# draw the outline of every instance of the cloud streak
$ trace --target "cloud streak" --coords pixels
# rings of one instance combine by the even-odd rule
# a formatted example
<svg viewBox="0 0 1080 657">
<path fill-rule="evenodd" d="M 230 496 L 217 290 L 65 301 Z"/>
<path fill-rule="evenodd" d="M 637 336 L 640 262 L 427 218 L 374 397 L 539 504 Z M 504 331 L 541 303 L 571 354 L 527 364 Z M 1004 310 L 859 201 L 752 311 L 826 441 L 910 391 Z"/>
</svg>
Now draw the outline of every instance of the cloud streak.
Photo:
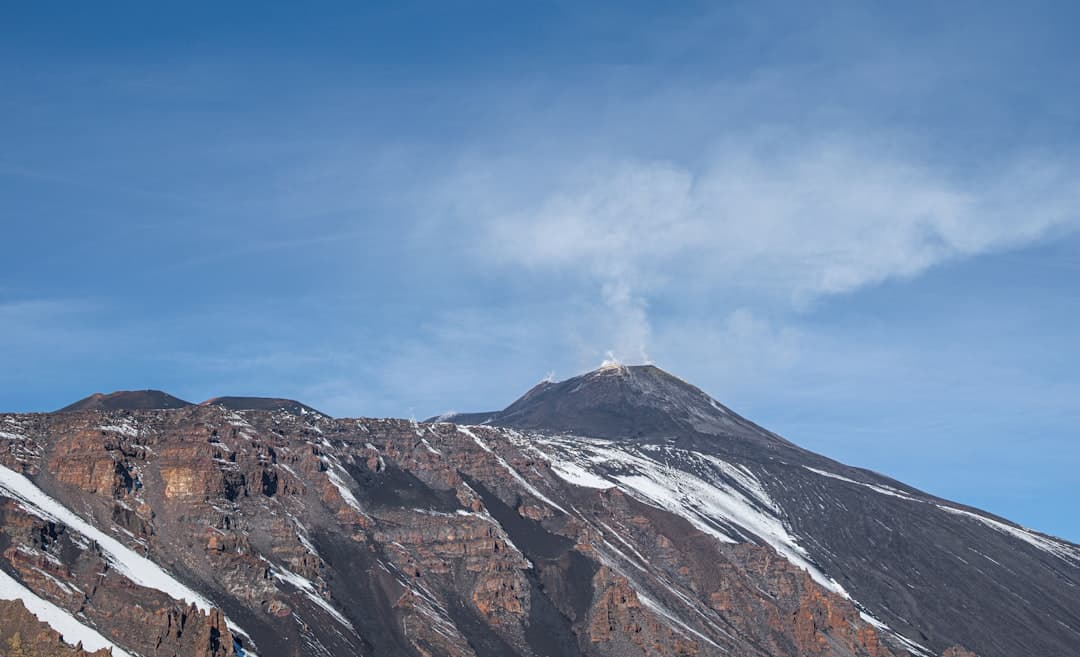
<svg viewBox="0 0 1080 657">
<path fill-rule="evenodd" d="M 804 309 L 821 298 L 848 293 L 894 279 L 911 278 L 943 263 L 1022 246 L 1080 226 L 1080 180 L 1072 163 L 1028 156 L 977 177 L 958 178 L 942 167 L 875 150 L 871 145 L 843 139 L 826 143 L 774 144 L 755 142 L 728 145 L 699 166 L 640 160 L 593 162 L 567 170 L 545 181 L 545 193 L 525 205 L 506 201 L 531 195 L 507 193 L 521 182 L 489 171 L 469 173 L 470 184 L 461 186 L 473 199 L 457 201 L 483 210 L 471 225 L 476 234 L 477 254 L 487 262 L 536 273 L 559 272 L 577 275 L 598 291 L 597 300 L 620 319 L 608 345 L 619 357 L 645 359 L 652 331 L 647 312 L 650 298 L 695 293 L 707 297 L 738 287 L 790 310 Z"/>
</svg>

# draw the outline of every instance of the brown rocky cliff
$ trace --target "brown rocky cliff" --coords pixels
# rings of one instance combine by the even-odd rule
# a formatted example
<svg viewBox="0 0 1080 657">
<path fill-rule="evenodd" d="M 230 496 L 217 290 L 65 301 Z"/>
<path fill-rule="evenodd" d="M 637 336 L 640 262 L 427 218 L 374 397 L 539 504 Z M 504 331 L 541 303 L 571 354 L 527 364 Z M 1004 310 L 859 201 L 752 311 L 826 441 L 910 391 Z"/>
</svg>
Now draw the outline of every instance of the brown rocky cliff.
<svg viewBox="0 0 1080 657">
<path fill-rule="evenodd" d="M 616 653 L 622 655 L 638 654 L 651 657 L 698 655 L 701 651 L 701 639 L 688 634 L 685 630 L 679 632 L 642 605 L 639 595 L 625 578 L 604 567 L 597 572 L 593 582 L 597 597 L 589 612 L 588 639 L 595 644 L 610 644 Z"/>
<path fill-rule="evenodd" d="M 0 600 L 0 655 L 7 657 L 108 657 L 110 652 L 107 648 L 92 652 L 87 652 L 79 645 L 73 646 L 66 643 L 60 634 L 38 619 L 18 600 Z"/>
<path fill-rule="evenodd" d="M 613 657 L 741 654 L 747 656 L 892 657 L 848 602 L 827 592 L 768 547 L 722 545 L 668 513 L 611 490 L 603 493 L 572 488 L 553 475 L 548 462 L 513 433 L 498 429 L 388 420 L 331 420 L 260 411 L 236 413 L 211 405 L 168 411 L 69 413 L 37 421 L 30 443 L 41 451 L 39 486 L 230 610 L 239 609 L 262 657 L 325 654 L 374 654 L 481 657 L 515 653 Z M 202 614 L 160 593 L 136 588 L 109 568 L 91 546 L 81 547 L 63 530 L 11 508 L 6 557 L 28 584 L 71 609 L 78 607 L 119 642 L 143 654 L 225 657 L 233 643 L 219 611 Z M 558 649 L 536 648 L 552 638 L 563 635 Z"/>
</svg>

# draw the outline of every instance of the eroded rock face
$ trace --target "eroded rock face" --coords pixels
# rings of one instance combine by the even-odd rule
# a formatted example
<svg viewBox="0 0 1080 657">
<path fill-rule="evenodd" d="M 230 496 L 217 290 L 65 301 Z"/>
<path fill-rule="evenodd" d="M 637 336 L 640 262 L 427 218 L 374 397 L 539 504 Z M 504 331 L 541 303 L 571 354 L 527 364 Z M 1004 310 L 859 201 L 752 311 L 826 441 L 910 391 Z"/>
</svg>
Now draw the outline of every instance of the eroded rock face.
<svg viewBox="0 0 1080 657">
<path fill-rule="evenodd" d="M 42 416 L 0 416 L 0 464 L 29 476 L 38 489 L 208 599 L 209 611 L 125 576 L 108 552 L 74 528 L 40 515 L 0 491 L 0 565 L 40 596 L 78 615 L 112 641 L 144 656 L 230 657 L 252 648 L 264 657 L 361 655 L 443 657 L 650 657 L 742 655 L 749 657 L 899 657 L 907 653 L 895 639 L 865 621 L 852 601 L 829 590 L 763 541 L 726 542 L 677 515 L 614 488 L 574 486 L 556 473 L 540 442 L 513 430 L 389 420 L 335 420 L 312 413 L 241 411 L 205 404 L 169 410 L 84 411 Z"/>
<path fill-rule="evenodd" d="M 58 632 L 52 629 L 46 623 L 39 621 L 19 600 L 0 600 L 0 655 L 7 657 L 109 657 L 109 650 L 103 649 L 93 652 L 87 652 L 79 645 L 72 646 L 66 643 Z"/>
<path fill-rule="evenodd" d="M 697 528 L 740 542 L 767 543 L 815 572 L 815 581 L 856 600 L 874 619 L 915 642 L 910 649 L 933 654 L 956 644 L 987 657 L 1037 657 L 1077 653 L 1080 624 L 1080 545 L 1032 531 L 989 513 L 944 500 L 877 473 L 847 466 L 794 445 L 739 415 L 695 387 L 655 367 L 610 365 L 563 381 L 542 383 L 500 412 L 458 415 L 465 421 L 525 430 L 548 451 L 557 451 L 571 479 L 610 482 L 694 521 Z"/>
<path fill-rule="evenodd" d="M 60 524 L 29 514 L 12 500 L 4 499 L 0 504 L 0 518 L 3 527 L 0 542 L 9 546 L 2 552 L 6 569 L 34 593 L 74 614 L 80 614 L 89 624 L 115 643 L 142 654 L 197 655 L 201 657 L 228 657 L 234 655 L 232 637 L 219 610 L 202 612 L 191 605 L 180 602 L 157 590 L 135 586 L 118 572 L 102 555 L 97 546 Z"/>
</svg>

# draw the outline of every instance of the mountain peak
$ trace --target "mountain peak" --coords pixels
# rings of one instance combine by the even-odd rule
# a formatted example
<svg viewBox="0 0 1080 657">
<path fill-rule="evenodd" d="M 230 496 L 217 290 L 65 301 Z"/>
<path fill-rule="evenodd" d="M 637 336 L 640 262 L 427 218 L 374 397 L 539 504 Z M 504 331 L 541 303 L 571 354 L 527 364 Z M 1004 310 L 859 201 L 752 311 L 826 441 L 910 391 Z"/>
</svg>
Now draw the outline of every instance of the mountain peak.
<svg viewBox="0 0 1080 657">
<path fill-rule="evenodd" d="M 133 391 L 117 391 L 110 393 L 95 393 L 60 409 L 56 412 L 67 412 L 87 410 L 100 410 L 104 411 L 119 410 L 153 410 L 181 408 L 194 405 L 186 401 L 159 390 L 148 389 Z"/>
<path fill-rule="evenodd" d="M 598 368 L 592 372 L 596 373 L 603 372 L 616 373 L 621 372 L 628 367 L 616 359 L 609 352 L 609 358 L 604 360 Z"/>
<path fill-rule="evenodd" d="M 757 443 L 788 443 L 739 416 L 696 387 L 654 365 L 625 365 L 612 360 L 591 371 L 559 382 L 543 381 L 502 411 L 490 414 L 483 419 L 484 423 L 521 429 L 578 434 L 592 437 L 647 440 L 678 440 L 708 438 L 720 436 L 747 439 Z"/>
<path fill-rule="evenodd" d="M 230 410 L 250 410 L 281 411 L 297 415 L 312 415 L 330 417 L 323 413 L 307 405 L 295 400 L 282 398 L 242 396 L 220 396 L 201 402 L 200 406 L 208 406 L 212 405 L 221 406 Z"/>
</svg>

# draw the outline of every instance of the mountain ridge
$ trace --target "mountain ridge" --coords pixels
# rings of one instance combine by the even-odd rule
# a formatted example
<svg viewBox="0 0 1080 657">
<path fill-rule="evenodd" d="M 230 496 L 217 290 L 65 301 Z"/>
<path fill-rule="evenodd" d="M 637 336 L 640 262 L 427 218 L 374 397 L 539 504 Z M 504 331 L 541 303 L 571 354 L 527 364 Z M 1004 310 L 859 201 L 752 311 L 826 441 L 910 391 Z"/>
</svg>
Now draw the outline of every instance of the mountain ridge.
<svg viewBox="0 0 1080 657">
<path fill-rule="evenodd" d="M 127 391 L 126 389 L 109 393 L 94 393 L 54 412 L 67 412 L 87 410 L 149 410 L 182 408 L 193 404 L 162 391 L 154 389 Z"/>
<path fill-rule="evenodd" d="M 196 405 L 163 391 L 154 389 L 144 390 L 121 390 L 108 393 L 94 393 L 53 412 L 58 413 L 91 410 L 107 411 L 126 410 L 164 410 L 177 409 Z M 296 414 L 314 414 L 330 417 L 308 405 L 293 399 L 274 397 L 225 395 L 209 398 L 198 405 L 220 405 L 231 410 L 244 411 L 258 410 L 281 411 Z"/>
<path fill-rule="evenodd" d="M 1080 546 L 807 451 L 734 413 L 699 389 L 653 366 L 610 366 L 560 382 L 543 382 L 482 424 L 328 417 L 318 413 L 282 412 L 281 399 L 263 398 L 158 409 L 97 409 L 48 414 L 0 414 L 0 547 L 0 570 L 14 580 L 28 605 L 52 604 L 126 652 L 152 655 L 160 644 L 175 655 L 281 657 L 347 655 L 370 657 L 720 657 L 890 657 L 917 656 L 1047 657 L 1080 647 Z"/>
</svg>

